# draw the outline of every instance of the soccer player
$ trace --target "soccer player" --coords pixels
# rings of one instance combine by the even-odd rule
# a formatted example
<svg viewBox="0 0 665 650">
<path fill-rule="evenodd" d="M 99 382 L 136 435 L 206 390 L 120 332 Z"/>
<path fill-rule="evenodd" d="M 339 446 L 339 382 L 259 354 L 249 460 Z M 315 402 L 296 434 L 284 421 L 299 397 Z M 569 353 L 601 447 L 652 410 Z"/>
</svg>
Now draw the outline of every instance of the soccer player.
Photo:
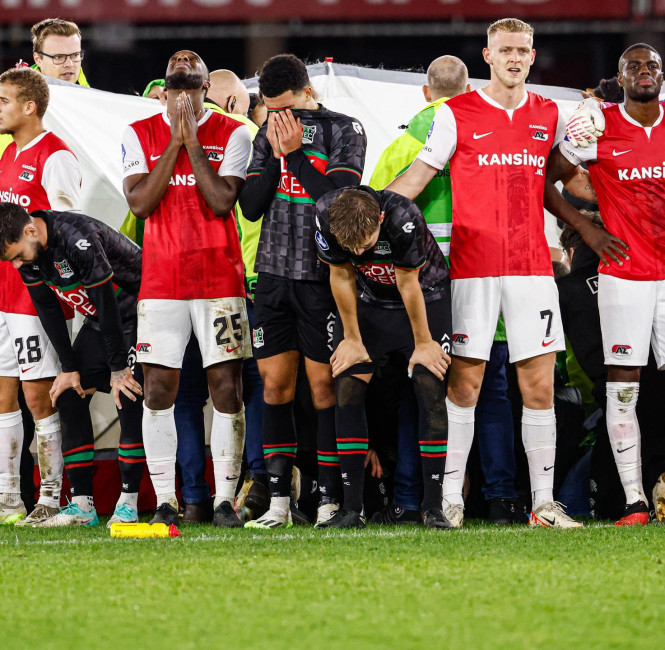
<svg viewBox="0 0 665 650">
<path fill-rule="evenodd" d="M 152 522 L 176 523 L 178 506 L 175 490 L 175 465 L 177 446 L 174 406 L 184 352 L 192 331 L 198 340 L 214 408 L 211 443 L 216 488 L 213 523 L 219 526 L 241 527 L 233 507 L 243 451 L 245 429 L 241 382 L 242 360 L 251 355 L 245 300 L 243 265 L 233 207 L 244 181 L 252 141 L 246 125 L 202 106 L 208 86 L 208 69 L 200 57 L 190 50 L 180 50 L 170 58 L 165 77 L 167 104 L 165 113 L 130 124 L 123 137 L 124 192 L 133 213 L 145 221 L 142 285 L 139 296 L 137 356 L 145 372 L 143 433 L 147 462 L 159 504 Z"/>
<path fill-rule="evenodd" d="M 90 396 L 98 390 L 113 393 L 121 425 L 119 456 L 123 491 L 109 523 L 137 521 L 138 492 L 145 461 L 141 436 L 142 402 L 135 397 L 142 395 L 140 367 L 134 379 L 136 331 L 136 300 L 141 279 L 141 252 L 138 246 L 109 226 L 80 213 L 37 210 L 30 214 L 14 203 L 2 203 L 0 207 L 0 257 L 18 269 L 39 315 L 40 320 L 62 364 L 62 370 L 56 378 L 50 392 L 52 403 L 59 407 L 63 428 L 63 447 L 67 474 L 72 487 L 72 502 L 59 513 L 33 525 L 43 527 L 82 525 L 93 526 L 99 523 L 92 496 L 93 429 L 89 411 Z M 70 305 L 86 318 L 72 346 L 59 300 Z"/>
<path fill-rule="evenodd" d="M 51 403 L 49 393 L 53 379 L 59 373 L 60 364 L 19 275 L 9 264 L 0 261 L 0 523 L 14 523 L 22 519 L 28 524 L 37 523 L 58 513 L 62 483 L 63 460 L 60 417 Z M 25 68 L 7 70 L 0 77 L 0 132 L 11 136 L 11 142 L 0 159 L 0 200 L 14 202 L 29 210 L 44 209 L 74 210 L 79 208 L 81 173 L 76 157 L 62 140 L 44 128 L 42 120 L 49 101 L 48 84 L 38 72 Z M 22 415 L 18 405 L 19 379 L 29 408 L 34 418 L 41 478 L 40 496 L 34 511 L 25 519 L 26 511 L 20 498 L 18 477 L 23 435 Z M 74 314 L 68 309 L 69 318 Z"/>
<path fill-rule="evenodd" d="M 449 445 L 468 455 L 473 437 L 475 408 L 499 313 L 503 313 L 511 361 L 516 363 L 520 389 L 523 397 L 522 436 L 529 465 L 533 507 L 529 524 L 565 528 L 579 527 L 552 498 L 556 433 L 553 403 L 553 371 L 556 351 L 565 349 L 549 251 L 543 229 L 543 195 L 545 164 L 551 148 L 561 139 L 564 125 L 555 103 L 525 90 L 525 82 L 535 55 L 532 26 L 517 19 L 508 18 L 497 21 L 488 27 L 488 43 L 482 54 L 490 67 L 489 86 L 451 99 L 443 105 L 435 116 L 427 142 L 410 168 L 387 187 L 414 199 L 437 172 L 450 162 L 453 200 L 453 227 L 450 252 L 453 322 L 452 360 L 448 388 Z M 594 247 L 609 245 L 607 233 L 595 233 Z"/>
<path fill-rule="evenodd" d="M 362 528 L 365 524 L 363 509 L 364 462 L 368 447 L 368 435 L 365 408 L 366 391 L 378 359 L 392 351 L 401 351 L 408 359 L 419 407 L 419 438 L 424 488 L 422 509 L 425 527 L 445 529 L 452 527 L 443 514 L 441 489 L 445 465 L 447 430 L 444 376 L 448 367 L 451 335 L 450 282 L 445 258 L 415 204 L 399 194 L 362 187 L 355 189 L 335 190 L 317 201 L 316 240 L 320 259 L 330 266 L 330 283 L 340 318 L 335 324 L 334 337 L 335 350 L 331 359 L 333 375 L 336 379 L 336 411 L 337 441 L 344 485 L 344 505 L 326 522 L 319 524 L 319 528 Z"/>
<path fill-rule="evenodd" d="M 607 228 L 630 247 L 630 254 L 620 251 L 601 258 L 598 281 L 598 301 L 605 362 L 608 367 L 606 390 L 607 400 L 606 416 L 609 436 L 626 500 L 624 515 L 617 521 L 617 525 L 645 525 L 649 520 L 649 510 L 642 482 L 640 431 L 635 409 L 638 399 L 641 366 L 647 365 L 650 342 L 659 368 L 665 367 L 665 219 L 665 173 L 662 154 L 665 143 L 664 109 L 658 100 L 663 81 L 662 58 L 650 44 L 638 43 L 627 48 L 619 60 L 618 80 L 624 92 L 624 104 L 601 107 L 605 121 L 604 136 L 585 147 L 575 148 L 567 141 L 562 142 L 548 164 L 546 192 L 546 206 L 556 215 L 568 220 L 577 217 L 579 213 L 564 201 L 553 185 L 556 180 L 566 177 L 579 162 L 587 162 L 602 217 Z"/>
<path fill-rule="evenodd" d="M 517 470 L 514 449 L 514 434 L 511 406 L 507 396 L 506 362 L 508 355 L 504 323 L 500 319 L 491 349 L 475 414 L 479 440 L 479 450 L 485 482 L 483 493 L 488 501 L 490 522 L 506 525 L 518 521 L 517 495 L 514 483 Z M 391 143 L 381 155 L 369 183 L 375 189 L 382 188 L 407 169 L 424 145 L 434 117 L 442 105 L 451 98 L 471 91 L 466 65 L 456 56 L 440 56 L 431 63 L 427 71 L 427 83 L 422 90 L 428 104 L 411 119 L 404 133 Z M 450 170 L 447 166 L 437 173 L 414 200 L 444 254 L 449 255 L 452 224 L 452 200 Z M 468 453 L 465 440 L 457 439 L 447 446 L 446 469 L 443 485 L 444 513 L 454 527 L 461 527 L 464 519 L 463 491 Z M 402 471 L 395 471 L 394 503 L 381 513 L 375 514 L 372 520 L 384 523 L 397 523 L 420 517 L 413 489 L 405 490 L 400 479 L 407 474 Z M 417 463 L 408 461 L 418 452 L 414 423 L 403 424 L 400 417 L 398 467 L 403 463 L 417 475 Z M 416 402 L 413 394 L 404 398 Z M 456 449 L 455 442 L 461 442 L 461 450 Z"/>
<path fill-rule="evenodd" d="M 342 497 L 341 479 L 335 433 L 334 386 L 330 365 L 335 306 L 328 281 L 328 271 L 318 260 L 314 241 L 316 201 L 328 191 L 359 184 L 364 164 L 366 141 L 363 126 L 354 118 L 330 111 L 316 102 L 305 64 L 293 55 L 278 55 L 268 60 L 259 71 L 259 88 L 270 116 L 254 140 L 254 150 L 240 202 L 245 218 L 254 222 L 264 215 L 255 268 L 259 274 L 255 295 L 254 352 L 264 384 L 264 451 L 271 492 L 271 507 L 264 515 L 246 526 L 273 528 L 292 525 L 290 509 L 290 490 L 293 464 L 297 450 L 293 405 L 299 357 L 303 354 L 317 418 L 318 479 L 321 499 L 316 522 L 327 521 L 338 508 Z"/>
</svg>

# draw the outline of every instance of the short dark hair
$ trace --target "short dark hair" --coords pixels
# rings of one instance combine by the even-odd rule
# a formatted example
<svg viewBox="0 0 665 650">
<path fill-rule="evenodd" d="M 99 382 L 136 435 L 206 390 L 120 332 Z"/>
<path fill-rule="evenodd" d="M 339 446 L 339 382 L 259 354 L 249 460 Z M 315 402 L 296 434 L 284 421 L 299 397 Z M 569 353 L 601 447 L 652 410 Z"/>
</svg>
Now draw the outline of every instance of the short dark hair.
<svg viewBox="0 0 665 650">
<path fill-rule="evenodd" d="M 306 66 L 302 60 L 292 54 L 281 54 L 272 57 L 265 62 L 258 71 L 258 77 L 259 89 L 262 95 L 269 98 L 276 97 L 288 91 L 299 92 L 311 85 Z"/>
<path fill-rule="evenodd" d="M 4 202 L 0 204 L 0 255 L 3 255 L 9 245 L 17 242 L 22 238 L 25 226 L 31 221 L 31 216 L 25 209 L 15 203 Z"/>
<path fill-rule="evenodd" d="M 38 117 L 42 119 L 48 106 L 50 94 L 48 84 L 42 74 L 37 71 L 30 68 L 12 68 L 0 74 L 0 84 L 11 84 L 17 88 L 17 100 L 24 103 L 32 100 L 35 104 Z"/>
<path fill-rule="evenodd" d="M 569 225 L 565 224 L 560 235 L 560 239 L 559 240 L 562 248 L 570 258 L 570 252 L 571 248 L 577 248 L 583 243 L 583 239 L 579 232 Z M 602 227 L 604 227 L 602 219 L 598 211 L 593 212 L 586 210 L 581 210 L 581 214 L 588 218 L 593 223 Z"/>
<path fill-rule="evenodd" d="M 329 224 L 331 233 L 342 247 L 349 250 L 354 250 L 366 241 L 378 228 L 381 211 L 379 204 L 373 196 L 365 191 L 357 189 L 344 189 L 333 201 L 329 210 Z"/>
<path fill-rule="evenodd" d="M 644 43 L 635 43 L 627 48 L 622 54 L 619 61 L 620 61 L 629 53 L 634 50 L 639 49 L 645 49 L 657 54 L 660 59 L 661 57 L 660 53 L 652 46 L 648 44 Z"/>
</svg>

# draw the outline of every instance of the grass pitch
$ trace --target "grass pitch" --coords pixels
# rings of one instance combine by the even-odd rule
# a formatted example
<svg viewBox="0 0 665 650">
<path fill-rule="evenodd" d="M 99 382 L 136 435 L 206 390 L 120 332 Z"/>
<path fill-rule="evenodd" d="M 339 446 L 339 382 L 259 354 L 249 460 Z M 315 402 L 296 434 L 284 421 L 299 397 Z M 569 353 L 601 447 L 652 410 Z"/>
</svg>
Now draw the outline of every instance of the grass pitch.
<svg viewBox="0 0 665 650">
<path fill-rule="evenodd" d="M 516 527 L 501 529 L 472 522 L 460 530 L 441 533 L 420 528 L 368 526 L 364 531 L 319 532 L 303 528 L 280 531 L 219 530 L 209 526 L 183 526 L 181 538 L 149 540 L 111 539 L 105 526 L 91 529 L 0 529 L 0 586 L 3 627 L 2 648 L 303 648 L 567 648 L 653 648 L 663 645 L 658 629 L 665 596 L 665 527 L 621 528 L 593 525 L 581 531 L 562 531 Z"/>
</svg>

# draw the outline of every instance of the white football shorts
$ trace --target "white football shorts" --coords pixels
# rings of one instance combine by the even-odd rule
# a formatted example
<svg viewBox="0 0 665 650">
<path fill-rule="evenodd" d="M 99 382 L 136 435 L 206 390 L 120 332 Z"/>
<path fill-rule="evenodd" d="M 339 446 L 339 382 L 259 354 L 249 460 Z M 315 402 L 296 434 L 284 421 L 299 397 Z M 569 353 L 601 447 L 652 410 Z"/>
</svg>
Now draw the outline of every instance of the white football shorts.
<svg viewBox="0 0 665 650">
<path fill-rule="evenodd" d="M 599 272 L 598 281 L 598 303 L 605 361 L 606 365 L 633 366 L 646 366 L 648 362 L 650 343 L 660 370 L 665 366 L 665 280 L 651 281 L 641 281 L 622 279 Z"/>
<path fill-rule="evenodd" d="M 458 279 L 452 281 L 453 354 L 462 357 L 488 360 L 500 312 L 504 317 L 510 361 L 515 362 L 539 356 L 551 352 L 556 352 L 566 349 L 558 299 L 558 292 L 553 276 L 500 276 Z"/>
<path fill-rule="evenodd" d="M 43 328 L 38 316 L 0 312 L 0 376 L 9 377 L 17 377 L 22 381 L 36 380 L 56 377 L 62 369 L 57 355 Z"/>
<path fill-rule="evenodd" d="M 229 360 L 250 358 L 252 354 L 245 297 L 231 297 L 229 298 L 182 300 L 158 299 L 145 299 L 138 302 L 137 358 L 139 362 L 181 369 L 185 350 L 193 331 L 198 341 L 204 368 Z"/>
</svg>

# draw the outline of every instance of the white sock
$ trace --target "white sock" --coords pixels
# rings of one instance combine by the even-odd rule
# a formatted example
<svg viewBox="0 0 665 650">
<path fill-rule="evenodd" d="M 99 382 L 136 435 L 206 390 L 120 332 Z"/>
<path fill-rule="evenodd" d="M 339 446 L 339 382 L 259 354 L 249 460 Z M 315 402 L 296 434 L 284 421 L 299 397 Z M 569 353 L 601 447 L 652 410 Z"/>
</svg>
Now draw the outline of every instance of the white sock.
<svg viewBox="0 0 665 650">
<path fill-rule="evenodd" d="M 177 509 L 177 503 L 175 483 L 175 469 L 177 446 L 177 436 L 174 415 L 174 406 L 164 410 L 157 410 L 149 409 L 144 402 L 142 423 L 143 433 L 143 440 L 147 464 L 157 499 L 157 505 L 168 503 Z"/>
<path fill-rule="evenodd" d="M 9 506 L 17 506 L 21 503 L 20 490 L 20 462 L 24 435 L 23 430 L 22 414 L 20 410 L 15 412 L 0 414 L 0 499 Z"/>
<path fill-rule="evenodd" d="M 523 407 L 522 418 L 522 438 L 528 462 L 532 496 L 532 507 L 534 511 L 544 503 L 553 502 L 553 491 L 554 469 L 556 449 L 556 423 L 554 407 L 544 410 L 536 410 Z"/>
<path fill-rule="evenodd" d="M 636 408 L 639 392 L 639 382 L 607 382 L 606 386 L 607 402 L 606 420 L 609 437 L 620 479 L 625 492 L 627 505 L 640 501 L 648 502 L 643 489 L 641 467 L 641 439 L 639 425 L 636 414 Z"/>
<path fill-rule="evenodd" d="M 216 508 L 224 501 L 228 501 L 233 505 L 241 468 L 245 437 L 245 414 L 244 409 L 235 414 L 221 413 L 213 408 L 213 418 L 211 432 L 210 445 L 215 477 L 215 488 L 214 507 Z"/>
<path fill-rule="evenodd" d="M 474 438 L 475 407 L 459 407 L 446 398 L 446 404 L 448 416 L 448 434 L 447 451 L 442 492 L 444 501 L 450 504 L 464 505 L 463 494 L 463 489 L 468 458 Z"/>
<path fill-rule="evenodd" d="M 87 512 L 91 512 L 94 508 L 94 501 L 92 496 L 85 495 L 73 496 L 71 501 L 81 509 Z"/>
<path fill-rule="evenodd" d="M 138 509 L 138 492 L 134 493 L 121 492 L 118 500 L 117 505 L 125 504 L 137 511 Z"/>
<path fill-rule="evenodd" d="M 38 460 L 41 480 L 40 487 L 40 494 L 38 503 L 51 507 L 59 507 L 64 465 L 62 450 L 62 441 L 61 426 L 59 414 L 56 413 L 48 417 L 35 421 L 35 431 L 37 442 Z"/>
<path fill-rule="evenodd" d="M 290 508 L 290 499 L 289 495 L 284 497 L 271 497 L 270 502 L 270 506 L 269 510 L 277 512 L 285 516 L 289 512 Z"/>
</svg>

